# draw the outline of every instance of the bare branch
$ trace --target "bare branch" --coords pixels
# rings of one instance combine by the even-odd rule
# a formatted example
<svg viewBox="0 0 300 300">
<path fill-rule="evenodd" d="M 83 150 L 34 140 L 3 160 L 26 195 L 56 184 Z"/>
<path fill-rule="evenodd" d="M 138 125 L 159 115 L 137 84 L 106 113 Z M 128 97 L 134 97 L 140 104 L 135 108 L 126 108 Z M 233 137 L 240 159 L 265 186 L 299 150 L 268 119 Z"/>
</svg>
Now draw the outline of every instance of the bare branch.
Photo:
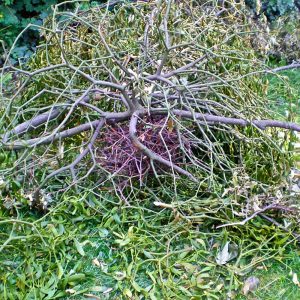
<svg viewBox="0 0 300 300">
<path fill-rule="evenodd" d="M 274 73 L 287 70 L 293 69 L 300 68 L 300 63 L 292 63 L 292 64 L 280 67 L 279 67 L 266 71 L 268 73 Z"/>
<path fill-rule="evenodd" d="M 114 123 L 123 121 L 128 119 L 134 115 L 142 116 L 147 114 L 154 115 L 165 115 L 169 113 L 176 115 L 183 118 L 193 119 L 205 122 L 209 125 L 224 124 L 240 126 L 244 127 L 249 126 L 255 126 L 260 129 L 264 130 L 269 127 L 286 129 L 300 132 L 300 125 L 296 123 L 272 120 L 249 120 L 204 114 L 182 110 L 153 109 L 149 110 L 142 109 L 132 113 L 128 111 L 123 113 L 112 113 L 102 112 L 101 110 L 97 111 L 107 120 Z M 63 139 L 78 134 L 96 126 L 90 124 L 97 124 L 97 120 L 92 122 L 80 125 L 80 126 L 52 135 L 44 137 L 41 137 L 29 140 L 17 141 L 9 143 L 2 141 L 4 147 L 2 148 L 18 150 L 38 145 L 48 144 L 59 139 Z M 20 128 L 23 128 L 32 121 L 28 121 Z M 46 123 L 44 115 L 43 119 L 39 117 L 39 121 L 43 120 Z M 17 132 L 16 128 L 19 130 L 17 126 L 12 132 Z"/>
<path fill-rule="evenodd" d="M 96 125 L 96 129 L 90 141 L 86 147 L 76 158 L 72 163 L 57 170 L 56 170 L 48 175 L 42 182 L 37 190 L 38 191 L 42 188 L 49 179 L 65 171 L 70 170 L 72 174 L 75 174 L 74 169 L 78 163 L 82 161 L 85 157 L 91 150 L 101 129 L 105 123 L 105 119 L 100 119 L 102 120 L 98 120 Z"/>
<path fill-rule="evenodd" d="M 259 128 L 263 130 L 269 127 L 286 129 L 295 131 L 300 132 L 300 125 L 295 123 L 273 120 L 254 120 L 250 121 L 238 118 L 232 118 L 220 116 L 216 116 L 207 114 L 195 113 L 187 111 L 181 110 L 173 110 L 172 112 L 176 115 L 182 117 L 189 118 L 193 118 L 204 121 L 209 123 L 218 124 L 227 124 L 240 126 L 244 127 L 254 125 Z"/>
<path fill-rule="evenodd" d="M 8 143 L 3 143 L 3 144 L 2 148 L 10 150 L 9 149 L 19 150 L 23 149 L 52 143 L 58 140 L 59 140 L 70 137 L 91 129 L 96 128 L 100 121 L 96 120 L 88 123 L 83 124 L 78 126 L 58 133 L 54 135 L 49 135 L 44 137 L 40 137 L 32 139 L 26 140 L 19 140 L 14 142 Z"/>
<path fill-rule="evenodd" d="M 58 133 L 27 140 L 19 140 L 9 143 L 3 143 L 2 145 L 3 149 L 12 150 L 19 150 L 27 148 L 36 147 L 34 146 L 49 144 L 59 140 L 71 137 L 78 134 L 96 127 L 100 121 L 96 120 L 97 121 L 88 122 L 73 128 L 68 129 Z M 125 120 L 129 118 L 130 114 L 128 111 L 123 113 L 104 113 L 103 116 L 105 120 L 109 123 L 113 123 L 118 122 Z"/>
<path fill-rule="evenodd" d="M 184 72 L 190 69 L 200 62 L 207 58 L 207 55 L 204 55 L 186 65 L 181 67 L 177 69 L 161 75 L 162 77 L 169 78 L 173 76 Z"/>
<path fill-rule="evenodd" d="M 218 229 L 224 227 L 236 226 L 240 225 L 244 225 L 251 220 L 257 216 L 260 215 L 268 210 L 275 209 L 275 210 L 290 211 L 291 209 L 287 207 L 288 208 L 275 204 L 270 204 L 263 208 L 259 210 L 258 210 L 251 215 L 245 219 L 243 221 L 226 224 L 223 224 L 216 227 Z"/>
</svg>

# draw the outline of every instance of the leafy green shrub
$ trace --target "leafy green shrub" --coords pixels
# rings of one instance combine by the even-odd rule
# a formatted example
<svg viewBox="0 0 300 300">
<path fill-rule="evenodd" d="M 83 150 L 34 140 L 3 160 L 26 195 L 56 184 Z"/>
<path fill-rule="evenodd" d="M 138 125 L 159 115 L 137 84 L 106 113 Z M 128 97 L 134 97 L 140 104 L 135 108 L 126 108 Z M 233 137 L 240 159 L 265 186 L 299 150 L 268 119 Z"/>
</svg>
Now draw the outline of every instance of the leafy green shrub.
<svg viewBox="0 0 300 300">
<path fill-rule="evenodd" d="M 272 21 L 281 16 L 285 15 L 285 14 L 297 11 L 297 13 L 300 8 L 300 1 L 298 0 L 245 0 L 246 4 L 258 15 L 263 14 L 267 17 L 269 21 Z"/>
<path fill-rule="evenodd" d="M 35 47 L 39 39 L 39 27 L 36 27 L 42 25 L 44 21 L 52 12 L 51 6 L 65 1 L 63 0 L 4 0 L 0 6 L 0 40 L 3 40 L 5 47 L 9 48 L 13 43 L 20 32 L 26 28 L 29 24 L 33 25 L 21 37 L 18 41 L 17 45 L 14 49 L 13 56 L 14 59 L 23 57 L 27 58 L 31 56 L 35 50 Z M 82 8 L 87 8 L 91 5 L 96 5 L 105 2 L 100 0 L 98 1 L 90 1 L 90 3 L 86 3 L 78 1 L 78 4 L 81 3 Z M 68 2 L 63 5 L 64 9 L 75 7 L 76 0 L 73 4 Z"/>
<path fill-rule="evenodd" d="M 300 54 L 300 14 L 293 13 L 278 18 L 270 24 L 265 18 L 254 19 L 252 15 L 248 15 L 248 24 L 256 34 L 252 39 L 252 44 L 256 51 L 266 58 L 280 62 L 281 60 L 290 62 L 299 60 Z"/>
<path fill-rule="evenodd" d="M 9 0 L 5 0 L 0 6 L 0 39 L 3 40 L 6 46 L 10 47 L 19 33 L 30 24 L 37 25 L 42 25 L 43 21 L 51 12 L 51 6 L 59 2 L 58 0 L 49 0 L 51 1 L 44 0 L 40 1 L 30 0 L 23 0 L 19 1 Z M 23 35 L 14 51 L 14 57 L 29 57 L 33 53 L 36 42 L 39 36 L 38 28 L 33 26 Z"/>
</svg>

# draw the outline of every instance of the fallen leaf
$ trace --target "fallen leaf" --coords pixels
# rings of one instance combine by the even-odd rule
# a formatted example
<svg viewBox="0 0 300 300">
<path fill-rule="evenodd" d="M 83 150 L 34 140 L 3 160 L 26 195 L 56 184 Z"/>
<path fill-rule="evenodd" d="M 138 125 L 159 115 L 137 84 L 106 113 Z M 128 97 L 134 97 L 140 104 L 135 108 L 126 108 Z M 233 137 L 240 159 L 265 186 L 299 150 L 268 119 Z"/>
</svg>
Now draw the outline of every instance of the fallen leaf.
<svg viewBox="0 0 300 300">
<path fill-rule="evenodd" d="M 165 208 L 171 208 L 171 209 L 175 207 L 171 204 L 167 204 L 162 202 L 156 201 L 155 201 L 152 203 L 156 206 L 162 207 Z"/>
<path fill-rule="evenodd" d="M 84 296 L 90 299 L 97 300 L 101 300 L 101 298 L 95 295 L 91 294 L 83 294 Z"/>
<path fill-rule="evenodd" d="M 292 273 L 292 280 L 294 284 L 300 287 L 300 285 L 297 274 L 296 273 Z"/>
<path fill-rule="evenodd" d="M 100 267 L 101 267 L 101 265 L 98 259 L 96 258 L 94 259 L 92 260 L 94 261 L 92 261 L 95 266 Z"/>
<path fill-rule="evenodd" d="M 256 269 L 261 270 L 267 270 L 267 267 L 263 265 L 260 265 L 256 267 Z"/>
<path fill-rule="evenodd" d="M 116 274 L 115 275 L 114 278 L 119 281 L 120 281 L 126 278 L 126 272 L 122 272 L 118 271 L 114 273 Z"/>
<path fill-rule="evenodd" d="M 250 292 L 251 292 L 255 291 L 258 287 L 260 282 L 258 278 L 254 276 L 250 276 L 252 277 L 247 278 L 244 284 L 243 289 L 243 294 L 246 295 Z"/>
<path fill-rule="evenodd" d="M 114 288 L 109 288 L 102 293 L 105 294 L 110 293 L 113 289 Z"/>
<path fill-rule="evenodd" d="M 85 251 L 84 251 L 82 246 L 77 239 L 74 239 L 74 243 L 77 250 L 80 255 L 83 256 L 85 255 Z"/>
<path fill-rule="evenodd" d="M 222 265 L 226 264 L 228 262 L 233 259 L 237 257 L 238 253 L 238 250 L 236 245 L 232 244 L 230 246 L 230 242 L 227 242 L 221 251 L 218 252 L 216 259 L 217 264 Z"/>
<path fill-rule="evenodd" d="M 296 193 L 300 193 L 300 186 L 299 188 L 298 184 L 294 184 L 292 187 L 292 191 Z"/>
<path fill-rule="evenodd" d="M 132 292 L 128 289 L 126 289 L 123 291 L 124 295 L 125 295 L 129 298 L 132 298 Z"/>
<path fill-rule="evenodd" d="M 110 289 L 108 287 L 104 286 L 95 286 L 90 289 L 90 290 L 94 292 L 104 292 L 108 289 Z"/>
</svg>

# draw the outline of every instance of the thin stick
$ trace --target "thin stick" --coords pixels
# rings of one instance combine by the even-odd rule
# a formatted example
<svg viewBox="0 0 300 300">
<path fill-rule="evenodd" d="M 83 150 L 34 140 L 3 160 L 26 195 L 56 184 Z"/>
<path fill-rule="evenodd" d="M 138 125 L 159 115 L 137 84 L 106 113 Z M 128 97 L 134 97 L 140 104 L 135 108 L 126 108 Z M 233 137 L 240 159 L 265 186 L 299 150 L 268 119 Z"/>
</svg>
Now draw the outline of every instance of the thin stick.
<svg viewBox="0 0 300 300">
<path fill-rule="evenodd" d="M 266 211 L 271 209 L 287 211 L 292 212 L 290 211 L 295 211 L 295 209 L 289 207 L 285 207 L 281 205 L 274 204 L 270 204 L 260 210 L 259 210 L 255 212 L 250 216 L 243 220 L 243 221 L 226 224 L 223 224 L 216 227 L 217 229 L 219 228 L 233 226 L 244 225 L 249 221 L 256 217 L 258 215 L 263 215 L 262 213 Z"/>
<path fill-rule="evenodd" d="M 276 226 L 288 233 L 292 235 L 293 235 L 293 236 L 300 244 L 300 235 L 296 233 L 291 231 L 286 228 L 281 224 L 272 218 L 262 213 L 259 213 L 260 216 L 265 219 L 272 223 Z"/>
</svg>

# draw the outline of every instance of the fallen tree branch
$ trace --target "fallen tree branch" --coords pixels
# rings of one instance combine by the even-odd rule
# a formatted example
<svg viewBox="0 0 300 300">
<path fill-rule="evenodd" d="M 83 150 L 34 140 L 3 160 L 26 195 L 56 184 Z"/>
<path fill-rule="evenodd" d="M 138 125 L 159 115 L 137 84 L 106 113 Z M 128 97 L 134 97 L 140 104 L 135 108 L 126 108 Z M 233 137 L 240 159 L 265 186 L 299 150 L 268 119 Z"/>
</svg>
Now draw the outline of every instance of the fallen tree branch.
<svg viewBox="0 0 300 300">
<path fill-rule="evenodd" d="M 300 132 L 300 125 L 296 123 L 280 121 L 267 119 L 268 120 L 253 120 L 251 121 L 238 118 L 232 118 L 228 117 L 211 115 L 207 114 L 195 113 L 187 111 L 181 110 L 173 110 L 172 112 L 176 115 L 182 117 L 189 118 L 193 118 L 204 121 L 209 123 L 210 122 L 216 124 L 222 124 L 235 125 L 244 127 L 254 125 L 259 128 L 263 130 L 269 127 L 279 128 L 292 130 Z"/>
<path fill-rule="evenodd" d="M 242 157 L 243 147 L 235 147 L 235 143 L 253 141 L 260 135 L 266 138 L 259 141 L 280 151 L 272 140 L 273 132 L 265 134 L 261 131 L 270 128 L 279 128 L 300 132 L 300 124 L 269 119 L 264 115 L 269 108 L 264 101 L 259 76 L 299 66 L 295 64 L 266 71 L 264 66 L 257 61 L 252 65 L 254 57 L 249 44 L 230 24 L 222 24 L 222 31 L 215 10 L 204 12 L 188 0 L 183 6 L 179 2 L 145 5 L 138 1 L 138 10 L 132 9 L 133 18 L 140 26 L 134 26 L 131 21 L 125 24 L 119 10 L 109 13 L 99 8 L 92 21 L 88 12 L 63 12 L 56 10 L 52 20 L 58 20 L 54 33 L 58 35 L 56 40 L 47 36 L 37 55 L 47 55 L 46 63 L 23 65 L 24 70 L 4 66 L 4 70 L 20 73 L 21 85 L 8 101 L 8 105 L 2 120 L 9 120 L 3 127 L 0 145 L 3 149 L 23 151 L 17 167 L 25 174 L 37 167 L 26 163 L 36 156 L 47 170 L 46 162 L 57 157 L 56 150 L 62 151 L 68 164 L 73 158 L 71 152 L 59 146 L 61 141 L 87 131 L 91 131 L 99 146 L 95 158 L 89 146 L 70 164 L 52 173 L 49 178 L 69 170 L 74 179 L 75 165 L 91 152 L 91 160 L 99 165 L 109 156 L 114 163 L 109 172 L 113 175 L 130 161 L 138 162 L 129 176 L 123 168 L 118 176 L 143 177 L 152 167 L 155 174 L 156 163 L 174 177 L 178 174 L 186 176 L 194 182 L 201 176 L 214 180 L 215 172 L 221 171 L 225 178 L 232 170 L 238 156 Z M 64 143 L 74 151 L 81 151 L 84 136 Z M 230 51 L 222 48 L 233 37 L 239 41 Z M 217 31 L 213 43 L 206 37 L 211 28 Z M 238 128 L 248 126 L 257 129 L 249 135 Z M 149 163 L 147 171 L 140 171 L 144 156 Z M 185 170 L 187 165 L 192 165 L 197 172 L 191 174 Z M 127 159 L 125 152 L 130 156 L 138 155 L 139 159 Z M 108 9 L 117 2 L 113 2 L 100 7 Z M 193 16 L 187 13 L 187 9 L 193 9 Z M 151 139 L 145 140 L 146 134 L 152 134 Z M 227 133 L 220 140 L 219 132 Z M 101 168 L 105 175 L 107 171 L 102 164 Z M 258 146 L 257 153 L 264 153 Z M 243 67 L 237 70 L 239 61 Z M 52 94 L 49 100 L 45 92 Z M 124 134 L 118 140 L 117 133 Z M 271 150 L 271 159 L 276 158 Z M 171 145 L 175 150 L 170 154 Z M 102 147 L 106 148 L 105 156 Z M 178 11 L 182 17 L 178 19 Z M 101 96 L 93 97 L 97 93 Z M 119 153 L 114 156 L 110 153 Z"/>
<path fill-rule="evenodd" d="M 266 72 L 268 73 L 276 73 L 282 71 L 284 71 L 292 69 L 300 68 L 300 63 L 292 63 L 292 64 L 284 66 L 279 67 L 272 69 L 269 71 Z"/>
<path fill-rule="evenodd" d="M 183 118 L 193 119 L 207 123 L 209 125 L 224 124 L 240 126 L 244 127 L 249 126 L 255 126 L 262 130 L 264 130 L 269 127 L 286 129 L 300 132 L 300 125 L 290 122 L 271 120 L 254 120 L 250 121 L 237 118 L 232 118 L 198 113 L 182 110 L 173 110 L 169 111 L 165 109 L 153 109 L 149 111 L 144 109 L 136 111 L 137 115 L 141 116 L 149 114 L 152 115 L 165 115 L 170 113 Z M 70 137 L 95 127 L 98 121 L 93 121 L 55 134 L 44 137 L 34 138 L 35 139 L 17 141 L 9 143 L 2 141 L 3 149 L 9 149 L 19 150 L 38 145 L 48 144 L 59 139 Z M 111 122 L 120 122 L 128 119 L 134 115 L 128 111 L 123 113 L 103 113 L 102 117 Z M 32 121 L 28 121 L 14 128 L 11 132 L 24 132 L 25 128 L 31 128 L 27 125 L 32 123 Z M 41 125 L 47 121 L 44 115 L 40 118 L 36 117 L 34 120 L 35 124 Z"/>
<path fill-rule="evenodd" d="M 259 213 L 259 217 L 260 215 L 261 217 L 275 225 L 277 227 L 290 234 L 300 243 L 300 234 L 294 233 L 296 232 L 291 231 L 278 222 L 272 218 L 262 213 Z"/>
<path fill-rule="evenodd" d="M 19 150 L 36 146 L 49 144 L 53 142 L 74 136 L 83 132 L 91 129 L 96 128 L 99 123 L 99 120 L 94 120 L 96 121 L 88 122 L 83 124 L 63 131 L 53 134 L 36 138 L 25 140 L 19 140 L 9 143 L 2 143 L 3 149 L 10 150 Z M 128 119 L 129 115 L 128 111 L 123 113 L 106 113 L 101 116 L 109 123 L 113 123 L 122 121 Z"/>
<path fill-rule="evenodd" d="M 291 208 L 275 204 L 271 204 L 255 212 L 251 215 L 243 220 L 244 221 L 230 223 L 226 224 L 219 225 L 216 227 L 217 229 L 225 227 L 237 226 L 244 225 L 251 220 L 257 216 L 262 214 L 262 213 L 272 209 L 286 211 L 291 211 Z"/>
<path fill-rule="evenodd" d="M 98 120 L 83 124 L 73 128 L 65 130 L 54 135 L 49 135 L 44 137 L 40 137 L 32 139 L 26 140 L 20 140 L 15 142 L 9 143 L 4 143 L 2 148 L 7 149 L 20 150 L 26 148 L 33 147 L 41 145 L 49 144 L 62 139 L 70 137 L 91 129 L 96 128 L 99 123 L 99 121 Z"/>
</svg>

